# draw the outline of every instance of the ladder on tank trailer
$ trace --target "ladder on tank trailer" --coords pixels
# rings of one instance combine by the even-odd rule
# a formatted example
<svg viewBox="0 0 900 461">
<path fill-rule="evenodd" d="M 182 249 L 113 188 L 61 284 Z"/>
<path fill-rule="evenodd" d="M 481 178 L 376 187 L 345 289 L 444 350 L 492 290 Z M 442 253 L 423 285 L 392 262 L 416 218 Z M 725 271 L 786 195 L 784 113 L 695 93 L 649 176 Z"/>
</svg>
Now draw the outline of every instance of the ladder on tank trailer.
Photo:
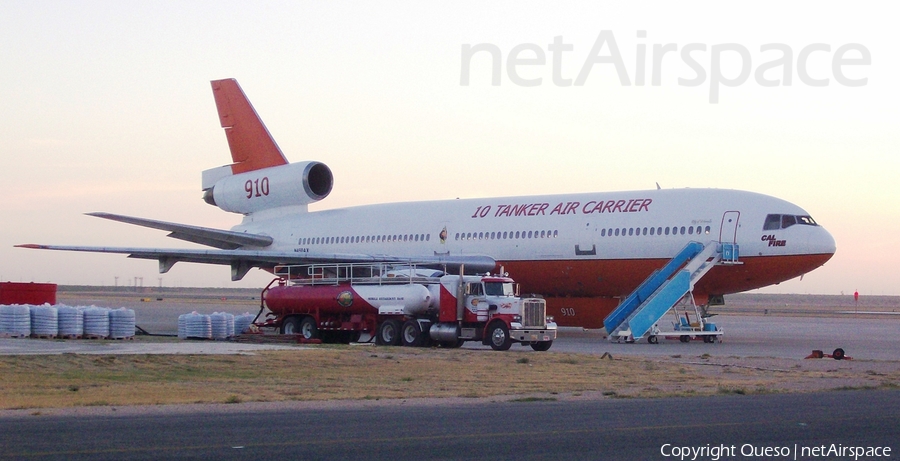
<svg viewBox="0 0 900 461">
<path fill-rule="evenodd" d="M 604 319 L 604 324 L 611 340 L 637 341 L 649 333 L 655 336 L 655 326 L 664 315 L 693 290 L 694 285 L 717 264 L 741 264 L 738 260 L 738 245 L 731 243 L 722 243 L 711 241 L 705 245 L 699 242 L 691 241 L 662 268 L 653 272 L 639 287 L 621 302 L 619 306 Z M 721 335 L 717 333 L 702 333 L 699 335 L 710 334 Z"/>
</svg>

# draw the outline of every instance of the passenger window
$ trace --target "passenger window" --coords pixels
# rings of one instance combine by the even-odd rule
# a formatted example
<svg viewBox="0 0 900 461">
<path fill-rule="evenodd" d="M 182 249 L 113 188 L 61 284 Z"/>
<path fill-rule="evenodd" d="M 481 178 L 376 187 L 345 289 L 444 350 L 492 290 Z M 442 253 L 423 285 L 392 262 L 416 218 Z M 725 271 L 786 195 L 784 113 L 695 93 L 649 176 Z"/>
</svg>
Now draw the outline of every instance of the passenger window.
<svg viewBox="0 0 900 461">
<path fill-rule="evenodd" d="M 784 230 L 785 229 L 795 224 L 796 224 L 796 220 L 795 216 L 791 215 L 783 215 L 782 217 L 781 226 Z"/>
<path fill-rule="evenodd" d="M 601 237 L 605 237 L 606 235 L 606 230 L 605 228 L 601 230 Z"/>
<path fill-rule="evenodd" d="M 680 229 L 680 234 L 683 235 L 685 234 L 685 230 L 686 230 L 684 226 L 683 225 Z"/>
<path fill-rule="evenodd" d="M 620 229 L 619 231 L 618 227 L 616 230 L 615 228 L 615 236 L 619 236 Z"/>
</svg>

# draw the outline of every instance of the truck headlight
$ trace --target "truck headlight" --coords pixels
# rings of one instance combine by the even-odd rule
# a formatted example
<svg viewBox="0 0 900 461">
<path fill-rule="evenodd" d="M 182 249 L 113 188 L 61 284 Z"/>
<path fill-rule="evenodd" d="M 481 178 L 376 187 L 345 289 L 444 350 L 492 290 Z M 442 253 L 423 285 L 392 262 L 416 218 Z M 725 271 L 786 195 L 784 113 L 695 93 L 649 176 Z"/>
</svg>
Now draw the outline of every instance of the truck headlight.
<svg viewBox="0 0 900 461">
<path fill-rule="evenodd" d="M 555 321 L 555 320 L 554 316 L 547 316 L 546 318 L 546 322 L 549 323 L 554 323 Z"/>
<path fill-rule="evenodd" d="M 520 323 L 522 318 L 521 319 L 521 315 L 514 315 L 512 321 L 515 322 Z"/>
</svg>

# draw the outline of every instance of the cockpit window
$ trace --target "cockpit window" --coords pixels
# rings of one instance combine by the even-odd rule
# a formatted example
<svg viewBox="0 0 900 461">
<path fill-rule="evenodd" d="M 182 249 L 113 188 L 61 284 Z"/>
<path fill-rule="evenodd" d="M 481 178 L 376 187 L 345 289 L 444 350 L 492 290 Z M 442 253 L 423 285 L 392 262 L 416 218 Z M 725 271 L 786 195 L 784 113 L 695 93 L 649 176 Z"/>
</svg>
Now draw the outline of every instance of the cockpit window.
<svg viewBox="0 0 900 461">
<path fill-rule="evenodd" d="M 785 229 L 795 224 L 796 224 L 796 220 L 795 216 L 791 215 L 783 215 L 782 218 L 781 226 L 784 230 Z"/>
<path fill-rule="evenodd" d="M 798 224 L 817 226 L 817 224 L 814 219 L 810 216 L 797 216 L 797 220 Z"/>
<path fill-rule="evenodd" d="M 771 214 L 766 217 L 763 230 L 772 230 L 785 229 L 796 224 L 803 225 L 816 226 L 818 225 L 812 217 L 808 216 L 785 215 L 775 214 Z"/>
</svg>

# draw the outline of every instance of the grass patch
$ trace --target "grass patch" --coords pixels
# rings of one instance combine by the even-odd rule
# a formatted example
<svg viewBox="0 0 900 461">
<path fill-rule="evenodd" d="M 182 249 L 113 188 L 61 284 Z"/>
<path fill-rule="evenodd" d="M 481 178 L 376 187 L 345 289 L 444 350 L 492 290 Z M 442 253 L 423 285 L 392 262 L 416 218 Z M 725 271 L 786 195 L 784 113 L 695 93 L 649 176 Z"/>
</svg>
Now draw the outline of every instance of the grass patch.
<svg viewBox="0 0 900 461">
<path fill-rule="evenodd" d="M 282 351 L 263 351 L 250 355 L 132 355 L 106 356 L 67 354 L 41 357 L 39 361 L 30 356 L 0 356 L 0 409 L 34 409 L 62 407 L 293 401 L 319 401 L 343 399 L 401 399 L 458 397 L 471 398 L 559 394 L 577 397 L 594 391 L 610 398 L 757 393 L 764 389 L 781 392 L 785 384 L 802 380 L 821 382 L 822 370 L 801 370 L 774 374 L 765 370 L 741 369 L 739 373 L 724 373 L 717 367 L 625 357 L 614 360 L 598 360 L 597 355 L 554 353 L 528 355 L 512 353 L 499 354 L 492 351 L 430 348 L 395 348 L 387 355 L 360 348 L 319 347 Z M 889 371 L 879 375 L 841 370 L 836 378 L 878 378 L 870 384 L 879 388 L 896 388 L 900 380 L 900 373 Z M 843 381 L 821 389 L 854 383 Z M 654 383 L 654 389 L 646 389 L 647 383 Z"/>
</svg>

